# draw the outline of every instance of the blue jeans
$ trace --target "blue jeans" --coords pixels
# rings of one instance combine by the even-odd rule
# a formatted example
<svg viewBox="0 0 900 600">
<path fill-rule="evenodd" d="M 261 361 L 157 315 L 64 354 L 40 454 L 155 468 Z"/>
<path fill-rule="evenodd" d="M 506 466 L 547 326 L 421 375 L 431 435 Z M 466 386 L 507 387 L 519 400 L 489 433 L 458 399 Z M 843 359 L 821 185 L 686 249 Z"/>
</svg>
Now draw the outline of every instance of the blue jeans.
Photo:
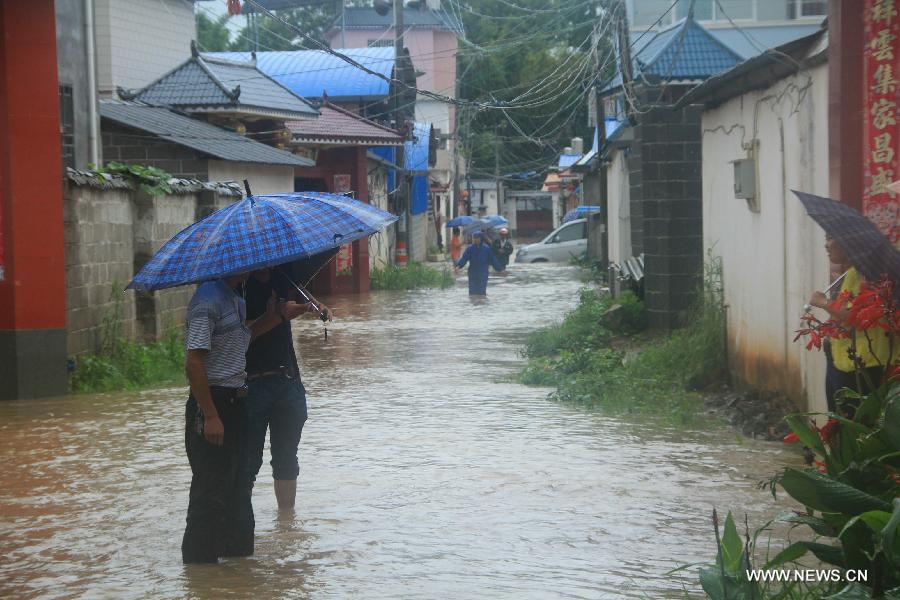
<svg viewBox="0 0 900 600">
<path fill-rule="evenodd" d="M 271 458 L 274 480 L 289 480 L 296 479 L 299 473 L 297 453 L 303 426 L 307 418 L 307 406 L 305 389 L 300 379 L 289 379 L 276 375 L 248 382 L 249 392 L 246 404 L 247 408 L 247 448 L 245 470 L 246 476 L 252 483 L 261 468 L 267 427 L 270 432 Z"/>
</svg>

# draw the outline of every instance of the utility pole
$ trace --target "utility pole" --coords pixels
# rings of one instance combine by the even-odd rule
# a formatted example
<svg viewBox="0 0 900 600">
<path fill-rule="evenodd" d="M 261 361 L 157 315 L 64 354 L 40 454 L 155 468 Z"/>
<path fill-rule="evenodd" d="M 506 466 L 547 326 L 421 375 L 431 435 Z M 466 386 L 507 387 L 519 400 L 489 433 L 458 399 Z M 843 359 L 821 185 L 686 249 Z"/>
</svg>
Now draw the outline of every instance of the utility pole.
<svg viewBox="0 0 900 600">
<path fill-rule="evenodd" d="M 409 178 L 405 169 L 404 152 L 404 146 L 400 145 L 397 150 L 396 159 L 398 170 L 397 184 L 401 210 L 397 243 L 398 247 L 398 254 L 402 244 L 406 255 L 400 265 L 404 267 L 411 253 L 411 242 L 413 237 L 411 233 L 411 210 L 409 192 Z M 403 36 L 404 25 L 403 0 L 393 0 L 394 53 L 395 51 L 394 80 L 403 81 L 403 63 L 402 65 L 404 43 Z M 401 102 L 400 85 L 395 81 L 394 105 L 393 107 L 395 127 L 403 132 L 406 128 Z"/>
<path fill-rule="evenodd" d="M 500 214 L 500 201 L 501 184 L 500 179 L 499 156 L 500 147 L 499 130 L 499 125 L 494 130 L 494 156 L 495 160 L 494 169 L 495 184 L 496 190 L 497 214 Z"/>
<path fill-rule="evenodd" d="M 346 49 L 345 34 L 345 8 L 346 0 L 341 0 L 341 47 Z"/>
<path fill-rule="evenodd" d="M 620 0 L 618 5 L 617 28 L 617 36 L 619 49 L 620 67 L 625 95 L 626 116 L 633 124 L 635 117 L 635 107 L 633 104 L 633 76 L 628 33 L 627 12 L 625 0 Z"/>
<path fill-rule="evenodd" d="M 603 152 L 606 144 L 605 119 L 605 109 L 603 101 L 600 95 L 599 80 L 593 87 L 597 143 L 596 167 L 597 171 L 599 192 L 600 196 L 598 199 L 602 209 L 599 216 L 602 230 L 600 235 L 602 256 L 599 257 L 601 263 L 607 264 L 609 259 L 608 236 L 608 226 L 609 202 L 607 176 L 607 171 L 602 159 Z M 592 33 L 594 50 L 594 69 L 599 71 L 601 64 L 601 45 L 602 41 L 599 29 L 599 23 L 596 22 Z"/>
</svg>

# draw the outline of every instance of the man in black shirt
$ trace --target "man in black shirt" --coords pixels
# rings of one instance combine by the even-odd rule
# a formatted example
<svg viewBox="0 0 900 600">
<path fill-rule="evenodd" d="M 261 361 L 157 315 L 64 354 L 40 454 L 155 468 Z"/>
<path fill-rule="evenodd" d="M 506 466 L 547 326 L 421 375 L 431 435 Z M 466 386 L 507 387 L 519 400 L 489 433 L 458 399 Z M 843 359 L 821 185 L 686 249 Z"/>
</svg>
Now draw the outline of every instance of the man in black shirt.
<svg viewBox="0 0 900 600">
<path fill-rule="evenodd" d="M 296 292 L 282 272 L 277 269 L 263 269 L 252 274 L 244 287 L 248 319 L 265 310 L 268 300 L 274 296 L 284 303 L 281 323 L 252 342 L 246 354 L 246 366 L 249 395 L 247 401 L 247 459 L 244 469 L 247 496 L 244 500 L 251 512 L 250 499 L 253 484 L 262 464 L 266 430 L 270 431 L 271 460 L 276 498 L 280 510 L 294 510 L 296 482 L 299 471 L 297 452 L 303 426 L 307 418 L 306 394 L 301 379 L 291 333 L 290 320 L 306 312 L 325 313 L 331 319 L 331 310 L 314 299 L 312 303 L 304 304 L 296 301 Z M 251 548 L 243 548 L 243 554 L 252 554 L 252 539 L 251 535 Z"/>
<path fill-rule="evenodd" d="M 492 242 L 492 250 L 497 259 L 503 264 L 504 268 L 508 266 L 510 258 L 513 252 L 513 246 L 508 236 L 510 234 L 506 228 L 501 228 L 499 231 L 500 238 Z"/>
</svg>

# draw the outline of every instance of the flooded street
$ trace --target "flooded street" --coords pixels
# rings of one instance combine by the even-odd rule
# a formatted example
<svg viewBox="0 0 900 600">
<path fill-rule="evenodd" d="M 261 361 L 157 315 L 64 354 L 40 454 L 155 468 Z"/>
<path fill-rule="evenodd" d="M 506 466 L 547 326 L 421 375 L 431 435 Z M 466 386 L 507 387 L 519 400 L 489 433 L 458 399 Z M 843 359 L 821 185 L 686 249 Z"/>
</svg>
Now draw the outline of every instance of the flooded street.
<svg viewBox="0 0 900 600">
<path fill-rule="evenodd" d="M 294 326 L 311 413 L 301 441 L 297 515 L 278 518 L 267 454 L 254 495 L 257 523 L 257 555 L 212 566 L 182 566 L 180 552 L 190 474 L 183 446 L 184 389 L 0 403 L 0 597 L 185 598 L 576 598 L 679 597 L 698 588 L 695 574 L 665 575 L 680 564 L 711 560 L 715 550 L 709 515 L 712 508 L 748 515 L 752 529 L 777 513 L 770 494 L 755 485 L 798 457 L 777 444 L 740 440 L 729 428 L 687 431 L 613 419 L 598 412 L 547 400 L 548 391 L 506 382 L 522 362 L 517 351 L 529 331 L 558 319 L 577 302 L 577 270 L 565 266 L 516 265 L 508 278 L 491 278 L 486 303 L 470 302 L 462 279 L 455 288 L 441 291 L 384 292 L 330 299 L 337 319 L 324 339 L 321 323 L 305 321 Z"/>
</svg>

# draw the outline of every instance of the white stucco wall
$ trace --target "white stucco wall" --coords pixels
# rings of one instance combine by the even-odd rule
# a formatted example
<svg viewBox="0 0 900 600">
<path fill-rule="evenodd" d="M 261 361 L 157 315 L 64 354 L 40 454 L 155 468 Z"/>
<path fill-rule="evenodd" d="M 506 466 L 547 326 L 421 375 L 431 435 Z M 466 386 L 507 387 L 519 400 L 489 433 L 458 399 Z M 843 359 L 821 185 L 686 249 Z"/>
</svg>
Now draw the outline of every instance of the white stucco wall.
<svg viewBox="0 0 900 600">
<path fill-rule="evenodd" d="M 242 184 L 243 180 L 248 179 L 253 194 L 266 194 L 294 192 L 294 168 L 290 166 L 272 165 L 265 165 L 254 163 L 241 163 L 225 161 L 211 160 L 208 163 L 208 180 L 213 181 L 235 181 Z"/>
<path fill-rule="evenodd" d="M 805 303 L 813 291 L 823 289 L 830 280 L 829 265 L 823 248 L 824 233 L 807 215 L 791 188 L 828 196 L 828 65 L 822 65 L 777 82 L 768 89 L 745 94 L 703 114 L 703 195 L 704 247 L 722 259 L 725 295 L 728 312 L 729 363 L 732 373 L 740 380 L 757 387 L 784 391 L 814 410 L 824 410 L 824 356 L 806 351 L 804 344 L 792 342 Z M 734 199 L 732 160 L 748 156 L 741 143 L 750 144 L 755 138 L 757 147 L 759 213 L 750 210 L 744 199 Z"/>
<path fill-rule="evenodd" d="M 450 113 L 449 105 L 443 102 L 435 100 L 424 100 L 420 97 L 416 99 L 415 108 L 415 120 L 418 122 L 425 122 L 432 123 L 435 129 L 440 129 L 445 134 L 453 132 L 451 128 Z"/>
<path fill-rule="evenodd" d="M 102 95 L 111 96 L 117 86 L 129 89 L 137 89 L 145 86 L 176 66 L 190 58 L 190 41 L 195 38 L 195 25 L 192 3 L 181 0 L 95 0 L 95 10 L 98 87 Z"/>
<path fill-rule="evenodd" d="M 613 150 L 610 157 L 610 163 L 607 169 L 608 227 L 609 260 L 617 264 L 621 264 L 632 255 L 631 246 L 630 197 L 630 182 L 624 150 Z"/>
</svg>

